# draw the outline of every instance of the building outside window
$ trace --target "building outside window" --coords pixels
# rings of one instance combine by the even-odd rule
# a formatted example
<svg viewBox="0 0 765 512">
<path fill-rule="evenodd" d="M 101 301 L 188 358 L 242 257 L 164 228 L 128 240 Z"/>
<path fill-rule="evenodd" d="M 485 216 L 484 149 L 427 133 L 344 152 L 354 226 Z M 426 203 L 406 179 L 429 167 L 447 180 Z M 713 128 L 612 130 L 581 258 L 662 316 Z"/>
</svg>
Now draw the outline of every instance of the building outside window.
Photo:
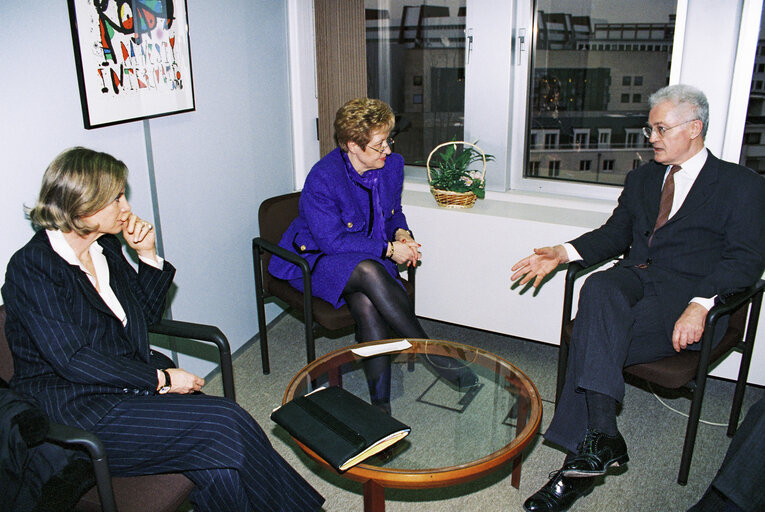
<svg viewBox="0 0 765 512">
<path fill-rule="evenodd" d="M 429 153 L 436 145 L 449 140 L 463 140 L 464 128 L 465 82 L 465 26 L 466 0 L 451 0 L 445 5 L 410 5 L 400 0 L 385 1 L 365 0 L 366 22 L 367 96 L 387 101 L 396 114 L 396 125 L 394 129 L 395 151 L 402 154 L 408 164 L 425 162 Z"/>
<path fill-rule="evenodd" d="M 532 70 L 529 87 L 528 127 L 535 130 L 558 129 L 558 140 L 555 149 L 546 144 L 542 148 L 528 143 L 526 154 L 527 160 L 558 161 L 559 172 L 551 173 L 550 178 L 622 185 L 627 172 L 632 169 L 637 150 L 640 159 L 647 161 L 652 157 L 652 150 L 644 144 L 639 131 L 646 122 L 647 109 L 643 99 L 650 93 L 668 84 L 675 25 L 676 1 L 653 2 L 651 9 L 634 9 L 634 2 L 625 0 L 592 0 L 574 3 L 566 0 L 535 0 L 534 5 L 536 35 L 532 48 Z M 597 147 L 588 148 L 582 145 L 578 134 L 581 129 L 598 130 Z M 596 168 L 586 172 L 580 167 L 585 159 L 601 162 Z M 609 171 L 605 177 L 600 171 Z"/>
<path fill-rule="evenodd" d="M 556 177 L 559 176 L 560 172 L 560 166 L 561 162 L 558 160 L 552 160 L 548 162 L 548 176 L 552 177 Z"/>
<path fill-rule="evenodd" d="M 589 171 L 591 168 L 592 161 L 590 160 L 580 160 L 579 166 L 579 170 L 582 171 Z"/>
<path fill-rule="evenodd" d="M 539 176 L 540 161 L 529 161 L 527 167 L 527 174 L 531 176 Z"/>
<path fill-rule="evenodd" d="M 754 68 L 745 125 L 742 148 L 739 163 L 765 175 L 765 144 L 763 144 L 765 129 L 765 93 L 763 89 L 763 79 L 765 79 L 765 54 L 763 50 L 765 42 L 765 11 L 761 19 L 758 51 L 755 59 Z"/>
</svg>

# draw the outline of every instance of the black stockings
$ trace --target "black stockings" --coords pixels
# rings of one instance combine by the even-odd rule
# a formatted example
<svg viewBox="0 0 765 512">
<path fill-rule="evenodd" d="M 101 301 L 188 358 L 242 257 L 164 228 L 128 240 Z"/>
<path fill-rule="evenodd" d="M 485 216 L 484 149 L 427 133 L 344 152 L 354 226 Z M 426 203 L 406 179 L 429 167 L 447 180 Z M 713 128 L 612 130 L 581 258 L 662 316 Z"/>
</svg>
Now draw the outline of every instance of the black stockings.
<svg viewBox="0 0 765 512">
<path fill-rule="evenodd" d="M 401 337 L 428 338 L 415 315 L 411 304 L 405 291 L 379 262 L 371 260 L 364 260 L 358 264 L 351 274 L 343 291 L 343 296 L 348 304 L 357 326 L 357 342 L 363 342 L 389 338 L 390 327 Z"/>
<path fill-rule="evenodd" d="M 400 337 L 428 338 L 415 315 L 411 304 L 405 291 L 379 262 L 371 260 L 364 260 L 358 264 L 351 274 L 344 289 L 343 294 L 356 324 L 356 342 L 374 341 L 388 338 L 391 327 Z M 364 360 L 364 369 L 369 388 L 371 402 L 390 414 L 390 387 L 391 369 L 389 356 L 376 356 Z"/>
</svg>

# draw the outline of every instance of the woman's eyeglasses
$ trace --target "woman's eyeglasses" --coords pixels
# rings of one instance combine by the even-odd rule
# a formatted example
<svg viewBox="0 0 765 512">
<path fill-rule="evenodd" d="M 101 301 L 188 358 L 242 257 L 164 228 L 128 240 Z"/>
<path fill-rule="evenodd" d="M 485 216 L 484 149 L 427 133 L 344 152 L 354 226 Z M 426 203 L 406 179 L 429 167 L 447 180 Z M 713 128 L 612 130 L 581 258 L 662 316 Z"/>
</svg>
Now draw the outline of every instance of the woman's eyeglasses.
<svg viewBox="0 0 765 512">
<path fill-rule="evenodd" d="M 392 149 L 394 142 L 394 138 L 389 138 L 375 145 L 367 145 L 367 148 L 369 148 L 376 152 L 383 154 L 386 148 L 393 150 Z"/>
</svg>

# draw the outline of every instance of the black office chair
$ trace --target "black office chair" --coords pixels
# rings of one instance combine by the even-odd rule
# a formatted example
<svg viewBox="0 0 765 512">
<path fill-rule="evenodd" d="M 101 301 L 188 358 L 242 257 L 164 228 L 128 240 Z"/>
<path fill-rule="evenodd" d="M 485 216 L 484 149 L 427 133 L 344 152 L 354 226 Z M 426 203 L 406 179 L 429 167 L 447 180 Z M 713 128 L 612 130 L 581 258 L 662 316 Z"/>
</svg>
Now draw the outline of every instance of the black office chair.
<svg viewBox="0 0 765 512">
<path fill-rule="evenodd" d="M 270 370 L 265 312 L 265 298 L 275 297 L 285 302 L 292 308 L 303 313 L 305 325 L 305 335 L 308 364 L 315 359 L 314 321 L 324 328 L 331 331 L 345 328 L 355 325 L 347 304 L 337 309 L 331 304 L 312 295 L 311 272 L 307 262 L 301 257 L 278 246 L 283 234 L 298 214 L 300 191 L 264 200 L 259 209 L 259 222 L 260 236 L 252 240 L 253 261 L 262 363 L 264 374 L 268 374 Z M 299 266 L 303 276 L 304 293 L 294 288 L 285 280 L 275 278 L 267 271 L 272 253 Z M 407 280 L 401 279 L 413 304 L 414 302 L 414 267 L 409 267 Z"/>
<path fill-rule="evenodd" d="M 78 428 L 52 422 L 46 439 L 69 448 L 78 448 L 86 451 L 92 462 L 97 484 L 81 498 L 76 507 L 77 512 L 167 512 L 174 512 L 188 498 L 194 484 L 181 473 L 112 478 L 108 467 L 107 454 L 103 445 L 96 435 Z M 231 353 L 229 343 L 218 327 L 171 320 L 162 320 L 148 329 L 153 333 L 214 343 L 219 349 L 224 395 L 235 401 Z M 12 356 L 6 337 L 4 324 L 6 319 L 5 305 L 0 305 L 0 378 L 9 382 L 14 372 Z"/>
<path fill-rule="evenodd" d="M 741 351 L 742 356 L 726 435 L 733 436 L 737 428 L 743 400 L 765 285 L 765 281 L 759 279 L 755 284 L 740 292 L 725 297 L 725 302 L 717 304 L 708 312 L 699 351 L 687 350 L 657 361 L 624 367 L 624 373 L 668 389 L 688 388 L 691 392 L 692 399 L 677 482 L 684 486 L 687 482 L 699 422 L 707 375 L 709 368 L 725 357 L 733 350 Z M 586 268 L 580 262 L 571 262 L 566 273 L 556 392 L 556 404 L 558 403 L 565 379 L 570 339 L 574 322 L 571 318 L 575 279 L 603 263 Z M 717 322 L 724 316 L 730 316 L 728 328 L 719 344 L 713 348 L 713 335 Z"/>
</svg>

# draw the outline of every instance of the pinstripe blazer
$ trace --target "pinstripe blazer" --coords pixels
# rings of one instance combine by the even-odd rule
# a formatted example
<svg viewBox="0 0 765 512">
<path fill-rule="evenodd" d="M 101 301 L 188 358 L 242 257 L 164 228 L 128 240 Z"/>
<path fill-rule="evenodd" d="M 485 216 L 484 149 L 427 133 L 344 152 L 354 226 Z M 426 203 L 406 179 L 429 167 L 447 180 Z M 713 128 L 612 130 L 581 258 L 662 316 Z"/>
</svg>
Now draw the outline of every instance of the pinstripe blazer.
<svg viewBox="0 0 765 512">
<path fill-rule="evenodd" d="M 110 285 L 124 309 L 127 317 L 127 327 L 114 315 L 80 268 L 69 264 L 53 250 L 44 230 L 40 230 L 9 261 L 2 293 L 7 310 L 6 335 L 13 354 L 15 370 L 11 385 L 16 390 L 36 397 L 47 414 L 55 421 L 88 429 L 100 420 L 113 406 L 131 395 L 154 393 L 158 383 L 155 369 L 149 363 L 149 345 L 147 325 L 160 320 L 165 304 L 165 298 L 175 272 L 174 267 L 165 261 L 162 271 L 140 261 L 137 273 L 124 257 L 120 241 L 114 235 L 104 235 L 98 239 L 109 267 Z"/>
<path fill-rule="evenodd" d="M 659 209 L 661 190 L 666 166 L 651 162 L 629 173 L 617 206 L 604 225 L 571 241 L 586 263 L 590 264 L 628 252 L 620 266 L 647 264 L 646 270 L 662 302 L 662 313 L 666 331 L 671 334 L 675 322 L 693 297 L 711 297 L 751 285 L 761 276 L 765 265 L 765 179 L 745 167 L 720 160 L 710 153 L 681 207 L 656 233 L 650 247 L 648 243 Z"/>
</svg>

